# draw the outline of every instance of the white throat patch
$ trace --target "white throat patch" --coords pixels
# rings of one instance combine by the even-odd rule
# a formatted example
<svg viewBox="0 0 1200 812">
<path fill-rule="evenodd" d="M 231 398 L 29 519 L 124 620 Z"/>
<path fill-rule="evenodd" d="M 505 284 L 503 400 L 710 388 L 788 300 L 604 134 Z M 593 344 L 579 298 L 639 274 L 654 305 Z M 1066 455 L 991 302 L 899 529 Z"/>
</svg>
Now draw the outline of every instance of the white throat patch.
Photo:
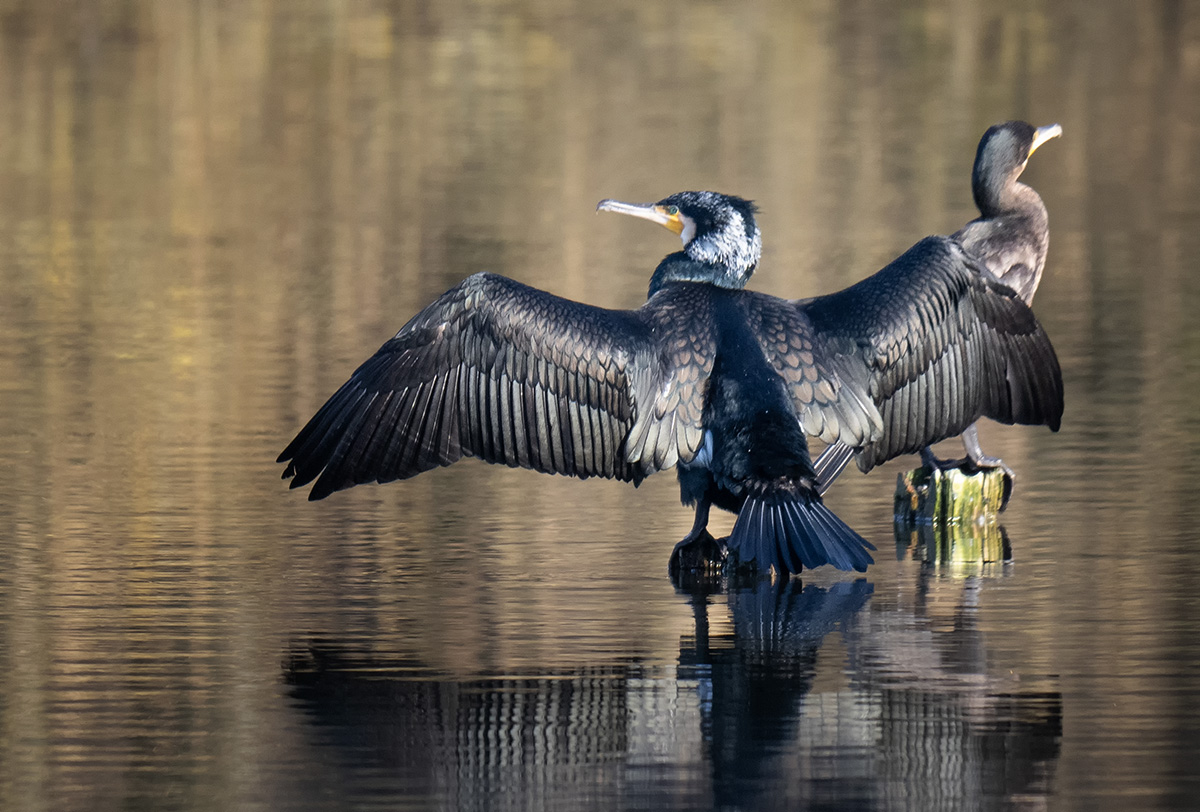
<svg viewBox="0 0 1200 812">
<path fill-rule="evenodd" d="M 701 262 L 724 265 L 733 269 L 741 276 L 745 276 L 756 267 L 761 256 L 761 234 L 756 230 L 752 240 L 745 240 L 745 221 L 740 213 L 731 212 L 730 219 L 717 233 L 705 235 L 702 240 L 690 242 L 687 237 L 695 235 L 695 223 L 689 218 L 685 218 L 685 228 L 681 235 L 689 255 L 694 259 Z"/>
<path fill-rule="evenodd" d="M 679 216 L 684 226 L 680 236 L 684 248 L 694 239 L 696 232 L 696 222 L 690 217 L 681 213 Z"/>
</svg>

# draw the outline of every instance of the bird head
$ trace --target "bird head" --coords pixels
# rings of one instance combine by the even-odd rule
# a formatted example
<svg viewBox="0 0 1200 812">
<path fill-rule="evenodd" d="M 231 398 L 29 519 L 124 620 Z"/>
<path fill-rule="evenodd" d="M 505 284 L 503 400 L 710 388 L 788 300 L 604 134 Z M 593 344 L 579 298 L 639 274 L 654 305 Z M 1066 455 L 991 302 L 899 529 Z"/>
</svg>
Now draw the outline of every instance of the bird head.
<svg viewBox="0 0 1200 812">
<path fill-rule="evenodd" d="M 1027 164 L 1029 158 L 1040 145 L 1062 134 L 1062 126 L 1054 124 L 1036 128 L 1023 121 L 1010 121 L 990 127 L 985 133 L 979 143 L 972 176 L 974 197 L 980 210 L 985 213 L 1000 208 Z"/>
<path fill-rule="evenodd" d="M 744 287 L 758 264 L 761 254 L 761 234 L 755 220 L 756 207 L 750 200 L 709 191 L 678 192 L 653 204 L 633 204 L 609 199 L 600 201 L 597 211 L 610 211 L 640 217 L 662 225 L 680 237 L 686 257 L 705 269 L 705 278 L 690 279 L 686 281 L 705 281 L 723 287 L 738 289 Z"/>
</svg>

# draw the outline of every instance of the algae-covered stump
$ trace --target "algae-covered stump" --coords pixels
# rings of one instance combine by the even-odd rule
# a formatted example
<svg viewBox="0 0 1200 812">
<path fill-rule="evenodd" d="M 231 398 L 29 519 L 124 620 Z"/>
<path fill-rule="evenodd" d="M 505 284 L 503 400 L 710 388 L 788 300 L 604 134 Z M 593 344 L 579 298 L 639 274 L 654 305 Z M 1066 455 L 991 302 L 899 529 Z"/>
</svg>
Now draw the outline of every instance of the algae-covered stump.
<svg viewBox="0 0 1200 812">
<path fill-rule="evenodd" d="M 959 468 L 941 470 L 922 467 L 898 475 L 895 502 L 896 518 L 921 522 L 974 522 L 1003 511 L 1010 488 L 1002 469 L 987 469 L 970 474 Z"/>
<path fill-rule="evenodd" d="M 991 469 L 970 473 L 959 469 L 933 470 L 923 467 L 898 475 L 895 499 L 895 521 L 897 538 L 913 538 L 924 551 L 924 559 L 931 563 L 988 563 L 1008 560 L 1012 554 L 997 519 L 1012 489 L 1002 469 Z"/>
</svg>

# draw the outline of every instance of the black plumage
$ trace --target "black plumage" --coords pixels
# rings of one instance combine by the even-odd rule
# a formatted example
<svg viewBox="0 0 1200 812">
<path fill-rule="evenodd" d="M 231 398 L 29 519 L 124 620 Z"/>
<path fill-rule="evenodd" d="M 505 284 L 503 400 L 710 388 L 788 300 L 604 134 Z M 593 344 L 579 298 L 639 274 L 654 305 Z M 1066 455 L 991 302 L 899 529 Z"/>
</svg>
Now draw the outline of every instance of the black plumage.
<svg viewBox="0 0 1200 812">
<path fill-rule="evenodd" d="M 638 482 L 653 472 L 677 467 L 683 501 L 696 507 L 695 523 L 671 557 L 674 566 L 718 545 L 706 531 L 710 505 L 739 514 L 729 544 L 739 560 L 784 573 L 824 564 L 865 571 L 872 547 L 822 504 L 804 435 L 820 438 L 848 458 L 856 451 L 863 469 L 959 433 L 982 415 L 999 421 L 1058 424 L 1062 411 L 1062 381 L 1050 341 L 1019 295 L 993 278 L 952 239 L 929 236 L 869 279 L 835 294 L 793 302 L 743 289 L 760 259 L 761 241 L 751 203 L 710 192 L 684 192 L 648 206 L 605 201 L 599 207 L 653 220 L 682 236 L 684 249 L 665 258 L 654 271 L 646 304 L 629 312 L 582 305 L 488 272 L 468 278 L 424 309 L 349 378 L 279 456 L 295 488 L 314 481 L 311 500 L 363 482 L 399 480 L 467 456 L 552 473 Z"/>
<path fill-rule="evenodd" d="M 681 545 L 704 540 L 710 504 L 741 513 L 730 542 L 742 561 L 786 573 L 826 564 L 865 571 L 872 547 L 821 503 L 800 422 L 806 409 L 825 415 L 825 422 L 866 431 L 878 420 L 861 396 L 840 397 L 836 381 L 800 392 L 798 381 L 780 372 L 778 353 L 803 377 L 819 367 L 810 336 L 801 334 L 766 348 L 751 323 L 791 318 L 790 303 L 742 290 L 758 262 L 762 244 L 750 202 L 709 192 L 688 192 L 643 207 L 604 200 L 600 208 L 652 219 L 682 236 L 684 249 L 663 259 L 652 275 L 649 300 L 635 311 L 608 310 L 573 302 L 500 276 L 482 273 L 468 278 L 417 314 L 334 394 L 279 456 L 295 488 L 314 481 L 310 500 L 363 482 L 399 480 L 470 455 L 495 463 L 581 477 L 604 476 L 636 483 L 651 473 L 678 465 L 683 501 L 697 506 L 693 530 Z"/>
<path fill-rule="evenodd" d="M 1030 311 L 1013 291 L 993 279 L 950 238 L 928 238 L 867 281 L 832 295 L 793 302 L 743 289 L 758 263 L 762 242 L 748 201 L 709 192 L 689 192 L 644 207 L 604 200 L 599 208 L 651 219 L 681 235 L 685 249 L 664 258 L 653 273 L 648 301 L 635 311 L 608 310 L 569 301 L 496 275 L 469 277 L 422 311 L 353 374 L 279 456 L 295 488 L 313 482 L 312 500 L 358 483 L 405 478 L 465 456 L 577 477 L 602 476 L 636 482 L 656 471 L 677 467 L 683 502 L 695 505 L 695 522 L 672 556 L 673 566 L 706 556 L 717 544 L 706 530 L 711 505 L 739 514 L 728 544 L 739 560 L 784 573 L 825 564 L 865 571 L 873 547 L 837 518 L 820 500 L 805 435 L 857 453 L 867 466 L 960 432 L 982 415 L 1006 422 L 1057 423 L 1062 407 L 1061 379 L 1051 345 Z"/>
<path fill-rule="evenodd" d="M 470 455 L 495 463 L 584 477 L 599 475 L 636 482 L 658 467 L 670 467 L 676 437 L 649 437 L 645 414 L 636 454 L 605 453 L 620 446 L 635 425 L 634 404 L 652 402 L 664 375 L 653 353 L 651 333 L 670 330 L 671 324 L 650 314 L 587 308 L 498 275 L 477 273 L 425 308 L 368 359 L 316 414 L 281 455 L 294 488 L 317 479 L 309 498 L 315 500 L 356 484 L 400 480 Z M 686 409 L 669 416 L 686 420 Z"/>
<path fill-rule="evenodd" d="M 1042 274 L 1049 243 L 1048 213 L 1037 191 L 1017 181 L 1031 154 L 1044 142 L 1062 133 L 1058 124 L 1037 128 L 1017 120 L 989 127 L 979 142 L 972 173 L 972 193 L 981 215 L 951 236 L 972 259 L 967 266 L 1011 289 L 1026 305 L 1031 304 Z M 1045 424 L 1057 431 L 1062 409 L 1062 388 L 1059 367 L 1047 340 L 1029 334 L 1023 341 L 1020 336 L 1031 328 L 1011 321 L 978 346 L 987 347 L 999 340 L 1007 344 L 1007 364 L 1021 370 L 1015 380 L 1037 383 L 1023 401 L 1016 392 L 1015 409 L 999 408 L 1000 418 L 986 410 L 979 414 L 1006 423 Z M 885 426 L 886 441 L 858 454 L 858 465 L 865 471 L 891 457 L 919 451 L 926 466 L 945 468 L 968 464 L 974 468 L 1003 467 L 1012 483 L 1013 473 L 1001 460 L 983 454 L 973 420 L 955 431 L 946 423 L 948 433 L 933 432 L 925 446 L 913 447 L 909 438 L 920 435 L 919 426 L 899 425 L 890 419 Z M 815 462 L 823 493 L 855 454 L 855 450 L 843 444 L 833 444 Z M 937 381 L 955 377 L 963 363 L 975 363 L 975 355 L 956 350 L 929 370 L 934 385 L 929 393 L 938 387 Z M 965 460 L 938 460 L 932 453 L 928 444 L 961 433 L 967 455 Z M 974 403 L 979 394 L 955 388 L 947 393 L 953 402 Z M 910 282 L 916 291 L 928 282 L 930 292 L 937 290 L 940 282 L 931 272 L 929 279 Z M 924 416 L 938 426 L 935 411 L 948 405 L 937 401 Z M 1007 318 L 994 312 L 985 319 Z M 919 419 L 916 413 L 903 410 L 913 420 Z M 1029 408 L 1036 403 L 1043 404 L 1039 410 Z M 938 265 L 926 264 L 932 272 Z M 998 304 L 1000 299 L 982 299 Z M 985 373 L 984 380 L 994 380 Z"/>
<path fill-rule="evenodd" d="M 901 454 L 918 452 L 932 443 L 959 434 L 983 416 L 1001 422 L 1059 427 L 1063 400 L 1061 372 L 1052 345 L 1030 309 L 1011 289 L 992 278 L 954 239 L 928 236 L 873 276 L 840 292 L 799 303 L 841 379 L 861 382 L 880 415 L 879 431 L 863 443 L 839 437 L 815 464 L 825 488 L 841 467 L 828 476 L 827 459 L 844 464 L 854 454 L 863 472 Z"/>
</svg>

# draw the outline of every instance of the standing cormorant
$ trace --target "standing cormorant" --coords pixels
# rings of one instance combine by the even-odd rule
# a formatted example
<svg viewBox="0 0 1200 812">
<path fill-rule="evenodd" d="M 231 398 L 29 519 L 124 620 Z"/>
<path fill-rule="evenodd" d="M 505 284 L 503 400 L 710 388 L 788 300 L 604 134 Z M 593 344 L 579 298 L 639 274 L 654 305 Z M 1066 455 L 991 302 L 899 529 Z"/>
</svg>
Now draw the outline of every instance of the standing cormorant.
<svg viewBox="0 0 1200 812">
<path fill-rule="evenodd" d="M 951 236 L 996 279 L 1011 289 L 1027 304 L 1031 304 L 1042 274 L 1049 242 L 1048 214 L 1042 199 L 1033 188 L 1018 181 L 1031 155 L 1044 142 L 1062 134 L 1061 126 L 1054 124 L 1036 128 L 1024 121 L 1009 121 L 989 128 L 980 140 L 972 171 L 972 193 L 981 215 Z M 1015 474 L 998 458 L 987 456 L 980 447 L 976 426 L 973 422 L 961 434 L 967 456 L 964 460 L 942 460 L 935 457 L 928 445 L 920 450 L 923 464 L 930 468 L 949 468 L 970 465 L 973 469 L 1002 468 L 1008 478 L 1006 491 L 1011 489 Z M 853 456 L 854 450 L 842 444 L 833 444 L 815 462 L 823 494 Z M 883 460 L 859 456 L 859 464 L 865 470 Z M 1050 426 L 1057 429 L 1061 407 Z"/>
<path fill-rule="evenodd" d="M 491 273 L 472 275 L 421 311 L 352 374 L 279 456 L 295 488 L 316 480 L 308 498 L 316 500 L 357 484 L 407 478 L 466 456 L 551 473 L 615 478 L 636 483 L 651 473 L 677 466 L 683 503 L 695 505 L 695 524 L 671 558 L 713 542 L 706 529 L 711 504 L 739 514 L 728 544 L 740 561 L 785 574 L 825 564 L 862 571 L 872 562 L 867 543 L 820 501 L 801 423 L 807 413 L 857 438 L 871 436 L 880 419 L 873 405 L 820 361 L 812 333 L 789 301 L 742 290 L 760 259 L 761 239 L 750 201 L 709 192 L 683 192 L 645 206 L 602 200 L 597 209 L 635 215 L 665 226 L 683 239 L 683 250 L 666 256 L 653 272 L 647 303 L 635 310 L 609 310 L 574 302 Z"/>
</svg>

